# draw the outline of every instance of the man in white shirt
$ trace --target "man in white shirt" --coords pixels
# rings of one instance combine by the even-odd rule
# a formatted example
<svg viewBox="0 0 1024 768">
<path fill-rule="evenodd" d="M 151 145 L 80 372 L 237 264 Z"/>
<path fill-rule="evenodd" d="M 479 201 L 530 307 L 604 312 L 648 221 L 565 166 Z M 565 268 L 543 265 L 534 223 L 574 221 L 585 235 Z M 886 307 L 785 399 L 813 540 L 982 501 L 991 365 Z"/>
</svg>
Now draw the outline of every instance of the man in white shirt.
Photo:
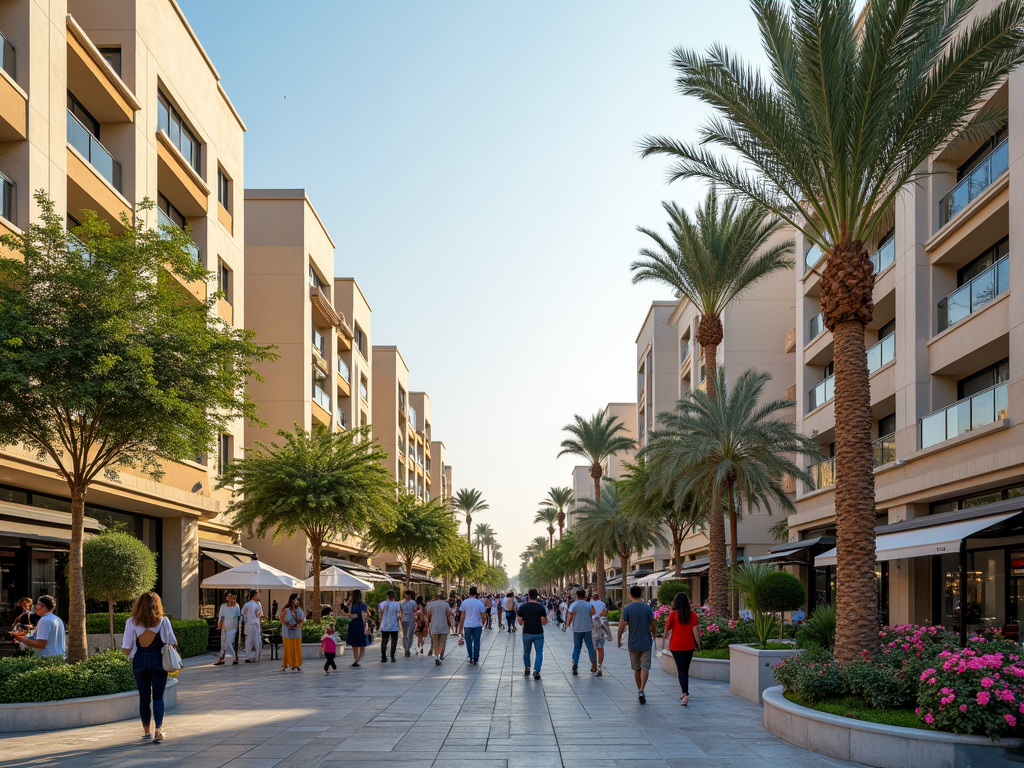
<svg viewBox="0 0 1024 768">
<path fill-rule="evenodd" d="M 35 606 L 35 611 L 39 618 L 33 638 L 27 637 L 27 631 L 17 631 L 13 632 L 14 637 L 26 646 L 36 650 L 36 655 L 43 657 L 51 657 L 55 656 L 64 657 L 66 653 L 66 637 L 65 628 L 62 620 L 53 613 L 55 606 L 53 598 L 47 595 L 39 596 Z"/>
<path fill-rule="evenodd" d="M 460 609 L 459 633 L 464 635 L 466 644 L 469 665 L 476 665 L 479 659 L 481 634 L 483 622 L 486 612 L 486 606 L 477 596 L 478 592 L 477 587 L 471 586 L 469 592 L 470 596 L 463 601 Z"/>
<path fill-rule="evenodd" d="M 605 642 L 612 637 L 610 627 L 607 618 L 607 606 L 605 602 L 599 599 L 598 593 L 593 592 L 590 601 L 595 610 L 592 620 L 593 630 L 593 641 L 597 657 L 597 663 L 598 667 L 595 677 L 603 677 L 603 662 L 605 654 Z"/>
<path fill-rule="evenodd" d="M 386 663 L 388 659 L 387 647 L 390 640 L 390 657 L 392 662 L 396 661 L 395 656 L 399 629 L 400 605 L 393 590 L 388 590 L 387 599 L 378 606 L 380 618 L 381 650 L 381 662 Z"/>
<path fill-rule="evenodd" d="M 228 593 L 226 597 L 226 603 L 221 605 L 218 616 L 218 629 L 221 634 L 221 648 L 219 660 L 213 665 L 225 665 L 225 656 L 231 656 L 233 665 L 238 665 L 238 660 L 235 645 L 241 613 L 234 594 Z"/>
<path fill-rule="evenodd" d="M 244 622 L 246 663 L 253 663 L 259 660 L 260 652 L 262 643 L 261 620 L 264 614 L 259 598 L 259 591 L 254 589 L 249 592 L 249 599 L 240 611 Z"/>
</svg>

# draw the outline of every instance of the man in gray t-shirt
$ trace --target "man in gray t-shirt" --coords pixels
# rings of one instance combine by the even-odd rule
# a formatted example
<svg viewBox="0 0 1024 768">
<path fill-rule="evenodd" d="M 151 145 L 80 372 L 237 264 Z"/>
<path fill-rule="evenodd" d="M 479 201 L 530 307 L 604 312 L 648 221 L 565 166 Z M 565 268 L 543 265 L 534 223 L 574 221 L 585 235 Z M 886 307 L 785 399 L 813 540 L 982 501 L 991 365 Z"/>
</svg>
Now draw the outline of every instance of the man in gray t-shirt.
<svg viewBox="0 0 1024 768">
<path fill-rule="evenodd" d="M 577 599 L 570 605 L 566 623 L 563 627 L 564 632 L 570 625 L 573 631 L 574 647 L 572 657 L 572 675 L 578 675 L 578 663 L 583 644 L 586 643 L 591 664 L 591 673 L 597 672 L 597 661 L 592 636 L 592 617 L 595 613 L 594 607 L 585 598 L 587 593 L 580 588 L 576 593 Z"/>
<path fill-rule="evenodd" d="M 414 636 L 416 602 L 415 601 L 415 593 L 408 589 L 404 594 L 404 598 L 400 605 L 400 615 L 402 639 L 405 657 L 411 656 L 411 649 Z"/>
<path fill-rule="evenodd" d="M 452 610 L 448 602 L 439 598 L 428 603 L 426 611 L 431 643 L 430 654 L 434 657 L 436 665 L 440 665 L 444 657 L 447 638 L 451 627 Z"/>
<path fill-rule="evenodd" d="M 617 645 L 621 649 L 623 631 L 628 627 L 628 640 L 627 647 L 638 690 L 639 704 L 645 704 L 646 700 L 644 691 L 651 665 L 653 642 L 656 621 L 652 610 L 642 599 L 642 588 L 633 585 L 630 589 L 630 603 L 623 609 L 618 626 Z"/>
</svg>

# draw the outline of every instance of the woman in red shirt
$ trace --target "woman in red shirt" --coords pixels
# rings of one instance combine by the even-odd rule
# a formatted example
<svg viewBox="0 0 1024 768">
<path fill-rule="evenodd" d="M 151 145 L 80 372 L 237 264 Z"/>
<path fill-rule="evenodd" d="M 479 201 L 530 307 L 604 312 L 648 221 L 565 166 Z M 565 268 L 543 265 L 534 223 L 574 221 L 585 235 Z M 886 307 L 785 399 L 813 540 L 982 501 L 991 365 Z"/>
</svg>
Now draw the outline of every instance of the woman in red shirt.
<svg viewBox="0 0 1024 768">
<path fill-rule="evenodd" d="M 698 617 L 693 611 L 686 592 L 679 592 L 675 597 L 672 608 L 667 617 L 661 647 L 663 651 L 667 642 L 675 663 L 682 694 L 681 699 L 682 706 L 687 706 L 689 697 L 688 687 L 689 669 L 695 650 L 700 648 Z"/>
</svg>

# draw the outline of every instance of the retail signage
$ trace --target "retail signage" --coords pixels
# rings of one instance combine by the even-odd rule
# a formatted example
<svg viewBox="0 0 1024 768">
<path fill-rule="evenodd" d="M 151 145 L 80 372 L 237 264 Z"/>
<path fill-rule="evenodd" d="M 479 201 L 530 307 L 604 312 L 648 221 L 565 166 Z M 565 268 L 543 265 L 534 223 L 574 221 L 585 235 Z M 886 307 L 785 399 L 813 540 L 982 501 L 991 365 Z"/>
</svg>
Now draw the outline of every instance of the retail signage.
<svg viewBox="0 0 1024 768">
<path fill-rule="evenodd" d="M 1024 576 L 1024 551 L 1016 551 L 1011 553 L 1011 574 L 1015 577 Z"/>
</svg>

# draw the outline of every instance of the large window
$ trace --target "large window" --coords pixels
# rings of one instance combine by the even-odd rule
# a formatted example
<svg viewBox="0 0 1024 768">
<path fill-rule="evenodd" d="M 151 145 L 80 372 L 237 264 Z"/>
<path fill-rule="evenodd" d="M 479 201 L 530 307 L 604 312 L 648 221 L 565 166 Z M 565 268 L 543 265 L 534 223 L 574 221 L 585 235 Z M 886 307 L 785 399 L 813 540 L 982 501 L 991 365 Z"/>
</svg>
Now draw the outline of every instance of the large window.
<svg viewBox="0 0 1024 768">
<path fill-rule="evenodd" d="M 158 128 L 166 134 L 171 141 L 179 150 L 188 163 L 200 174 L 200 145 L 195 135 L 185 123 L 180 115 L 163 92 L 158 92 Z"/>
<path fill-rule="evenodd" d="M 1008 381 L 1009 377 L 1008 358 L 1001 361 L 958 381 L 958 400 L 969 397 L 993 386 Z"/>
<path fill-rule="evenodd" d="M 230 213 L 231 209 L 230 200 L 230 180 L 221 168 L 218 167 L 217 182 L 217 186 L 218 200 L 223 207 Z"/>
</svg>

